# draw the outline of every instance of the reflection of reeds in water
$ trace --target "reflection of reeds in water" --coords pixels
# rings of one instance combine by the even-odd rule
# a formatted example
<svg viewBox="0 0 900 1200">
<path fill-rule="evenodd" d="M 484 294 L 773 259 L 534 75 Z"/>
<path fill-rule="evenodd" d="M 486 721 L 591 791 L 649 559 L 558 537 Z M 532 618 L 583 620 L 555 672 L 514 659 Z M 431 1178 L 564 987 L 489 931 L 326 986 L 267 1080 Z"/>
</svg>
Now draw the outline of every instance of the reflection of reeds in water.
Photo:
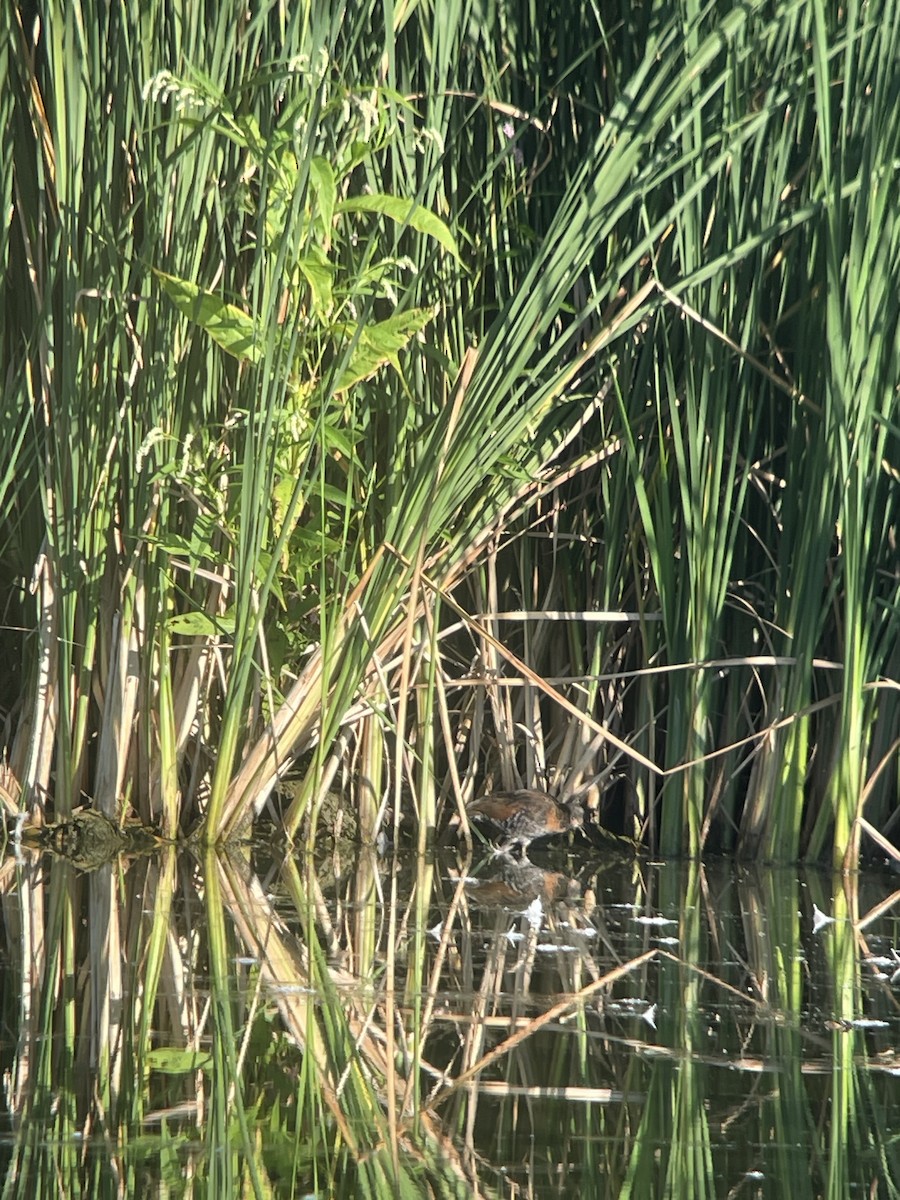
<svg viewBox="0 0 900 1200">
<path fill-rule="evenodd" d="M 447 1185 L 461 1177 L 460 1163 L 427 1113 L 419 1113 L 415 1134 L 405 1126 L 397 1133 L 408 1094 L 410 1048 L 404 1042 L 397 1048 L 407 1069 L 397 1072 L 388 1053 L 398 1018 L 391 988 L 375 989 L 369 970 L 350 972 L 329 962 L 318 940 L 317 915 L 321 916 L 321 903 L 313 876 L 303 877 L 290 860 L 284 864 L 285 879 L 302 931 L 300 935 L 288 931 L 254 876 L 249 877 L 227 858 L 208 860 L 208 870 L 217 870 L 222 900 L 248 950 L 257 959 L 262 986 L 277 1005 L 288 1034 L 302 1050 L 315 1094 L 327 1107 L 356 1170 L 365 1174 L 375 1195 L 414 1186 L 414 1170 L 426 1167 Z"/>
<path fill-rule="evenodd" d="M 719 1187 L 711 1169 L 721 1128 L 738 1129 L 753 1114 L 764 1127 L 822 1126 L 816 1152 L 837 1171 L 851 1172 L 828 1138 L 858 1138 L 860 1109 L 846 1078 L 853 1079 L 890 1159 L 888 1091 L 893 1062 L 865 1055 L 864 985 L 872 976 L 867 935 L 888 901 L 861 918 L 849 881 L 846 904 L 815 894 L 834 919 L 814 932 L 799 894 L 775 877 L 712 880 L 697 866 L 667 872 L 620 860 L 575 884 L 560 872 L 496 860 L 493 877 L 470 877 L 468 863 L 386 862 L 366 852 L 324 892 L 309 861 L 285 860 L 277 880 L 278 906 L 245 860 L 209 856 L 202 866 L 170 851 L 159 860 L 80 877 L 62 864 L 24 863 L 17 894 L 10 865 L 3 870 L 6 922 L 16 912 L 23 962 L 33 973 L 18 992 L 22 1023 L 7 1094 L 17 1124 L 6 1186 L 53 1194 L 120 1179 L 133 1186 L 137 1170 L 162 1171 L 175 1139 L 183 1146 L 178 1162 L 217 1194 L 234 1194 L 242 1179 L 262 1196 L 291 1162 L 299 1180 L 327 1179 L 337 1192 L 394 1195 L 427 1179 L 435 1195 L 472 1194 L 484 1185 L 487 1161 L 504 1166 L 519 1138 L 544 1138 L 569 1188 L 588 1165 L 599 1121 L 614 1135 L 601 1140 L 605 1175 L 643 1195 L 663 1185 L 689 1195 Z M 805 964 L 818 954 L 831 990 L 811 1027 Z M 777 1152 L 789 1178 L 808 1170 L 807 1150 L 783 1136 Z M 714 1081 L 724 1065 L 741 1085 L 739 1100 L 720 1100 Z M 153 1166 L 139 1168 L 131 1153 L 138 1137 Z M 494 1127 L 506 1131 L 503 1146 L 487 1133 Z"/>
<path fill-rule="evenodd" d="M 19 1043 L 8 1101 L 17 1132 L 11 1169 L 21 1187 L 39 1186 L 45 1172 L 64 1181 L 58 1185 L 69 1194 L 80 1189 L 86 1150 L 94 1133 L 103 1130 L 112 1156 L 109 1169 L 115 1174 L 121 1170 L 119 1131 L 140 1122 L 145 1108 L 141 1051 L 150 1029 L 167 1027 L 153 1022 L 158 972 L 151 953 L 154 941 L 164 944 L 168 936 L 168 902 L 175 859 L 173 853 L 163 857 L 170 879 L 168 887 L 156 888 L 147 879 L 148 893 L 158 901 L 147 908 L 141 881 L 158 873 L 158 865 L 143 861 L 123 890 L 116 866 L 104 866 L 83 877 L 64 862 L 28 857 L 21 862 L 16 901 L 21 951 L 21 1001 L 18 1017 Z M 175 1040 L 182 1046 L 190 1036 L 189 1028 L 179 1023 Z M 147 944 L 145 913 L 150 915 L 153 931 Z M 3 866 L 6 884 L 15 864 L 10 860 Z M 12 897 L 7 898 L 5 916 L 9 928 Z M 128 945 L 139 948 L 134 956 L 126 951 Z"/>
</svg>

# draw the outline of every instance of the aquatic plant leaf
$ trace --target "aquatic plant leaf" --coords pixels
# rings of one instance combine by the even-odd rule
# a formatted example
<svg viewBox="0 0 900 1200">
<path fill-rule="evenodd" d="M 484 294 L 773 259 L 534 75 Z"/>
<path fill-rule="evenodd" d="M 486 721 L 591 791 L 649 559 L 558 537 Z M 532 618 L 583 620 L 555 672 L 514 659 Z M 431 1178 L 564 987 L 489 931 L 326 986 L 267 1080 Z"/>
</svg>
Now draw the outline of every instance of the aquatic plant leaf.
<svg viewBox="0 0 900 1200">
<path fill-rule="evenodd" d="M 192 637 L 211 637 L 234 633 L 235 619 L 233 614 L 212 618 L 206 612 L 196 611 L 176 615 L 170 618 L 167 623 L 167 627 L 171 633 Z"/>
<path fill-rule="evenodd" d="M 413 309 L 395 315 L 363 329 L 349 363 L 335 387 L 338 392 L 346 390 L 358 382 L 370 377 L 382 366 L 389 362 L 400 372 L 398 352 L 434 318 L 434 311 L 426 309 Z M 350 332 L 349 326 L 346 331 L 349 338 Z"/>
<path fill-rule="evenodd" d="M 205 330 L 220 347 L 239 360 L 259 363 L 263 355 L 257 327 L 252 317 L 241 309 L 193 283 L 167 274 L 154 269 L 154 274 L 169 297 L 179 310 L 191 321 Z"/>
<path fill-rule="evenodd" d="M 150 1069 L 166 1074 L 183 1074 L 192 1073 L 198 1070 L 210 1070 L 213 1063 L 212 1053 L 204 1051 L 194 1051 L 176 1047 L 157 1047 L 148 1052 L 145 1061 Z"/>
<path fill-rule="evenodd" d="M 338 212 L 365 212 L 383 215 L 399 224 L 409 226 L 417 231 L 433 238 L 456 258 L 460 258 L 459 251 L 455 240 L 448 226 L 433 212 L 413 200 L 381 193 L 350 198 L 342 202 L 338 207 Z"/>
<path fill-rule="evenodd" d="M 327 238 L 333 220 L 337 196 L 337 186 L 334 173 L 328 160 L 321 156 L 315 156 L 310 160 L 309 167 L 310 178 L 316 193 L 324 232 Z"/>
<path fill-rule="evenodd" d="M 315 247 L 310 247 L 309 252 L 297 261 L 297 266 L 309 285 L 311 291 L 313 310 L 318 315 L 327 315 L 333 305 L 333 291 L 334 269 L 323 252 Z"/>
</svg>

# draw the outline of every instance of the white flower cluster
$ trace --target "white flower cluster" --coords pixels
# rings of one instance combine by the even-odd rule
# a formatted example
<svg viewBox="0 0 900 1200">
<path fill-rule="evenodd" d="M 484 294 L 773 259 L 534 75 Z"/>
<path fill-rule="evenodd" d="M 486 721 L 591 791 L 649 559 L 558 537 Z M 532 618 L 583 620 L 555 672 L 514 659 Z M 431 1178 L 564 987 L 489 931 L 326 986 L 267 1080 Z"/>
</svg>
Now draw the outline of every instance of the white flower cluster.
<svg viewBox="0 0 900 1200">
<path fill-rule="evenodd" d="M 200 108 L 208 108 L 210 104 L 209 97 L 185 81 L 177 78 L 169 70 L 163 70 L 148 78 L 142 90 L 142 97 L 145 102 L 156 103 L 173 102 L 177 111 L 181 111 L 189 107 Z"/>
<path fill-rule="evenodd" d="M 378 107 L 369 99 L 357 93 L 349 92 L 343 98 L 341 109 L 341 123 L 346 126 L 353 123 L 355 135 L 363 142 L 368 142 L 374 130 L 379 127 L 380 119 Z M 361 130 L 358 122 L 361 117 Z"/>
<path fill-rule="evenodd" d="M 277 90 L 277 100 L 281 103 L 287 92 L 287 78 L 292 75 L 310 76 L 313 82 L 324 87 L 324 83 L 330 65 L 330 61 L 327 51 L 321 47 L 312 60 L 307 53 L 300 53 L 289 58 L 285 64 L 286 76 Z M 323 104 L 325 100 L 325 93 L 323 89 Z M 302 134 L 303 129 L 294 130 Z"/>
</svg>

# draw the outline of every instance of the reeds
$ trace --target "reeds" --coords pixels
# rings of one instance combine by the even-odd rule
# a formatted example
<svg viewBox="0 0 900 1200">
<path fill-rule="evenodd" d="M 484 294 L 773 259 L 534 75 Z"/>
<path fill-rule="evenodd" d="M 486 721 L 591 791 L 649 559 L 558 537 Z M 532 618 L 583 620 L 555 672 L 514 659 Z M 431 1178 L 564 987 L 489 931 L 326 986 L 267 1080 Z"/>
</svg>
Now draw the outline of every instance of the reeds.
<svg viewBox="0 0 900 1200">
<path fill-rule="evenodd" d="M 667 853 L 713 846 L 776 859 L 825 854 L 853 866 L 866 824 L 890 829 L 897 782 L 897 225 L 893 203 L 898 137 L 896 14 L 887 0 L 872 13 L 805 3 L 627 11 L 534 20 L 519 4 L 502 4 L 497 29 L 479 26 L 469 9 L 336 13 L 221 4 L 214 19 L 171 25 L 162 2 L 145 11 L 46 4 L 30 28 L 15 5 L 4 9 L 3 113 L 9 174 L 0 247 L 4 271 L 0 545 L 7 626 L 9 807 L 66 814 L 88 794 L 103 809 L 224 841 L 258 815 L 299 756 L 305 769 L 297 803 L 281 815 L 290 836 L 318 808 L 326 770 L 366 763 L 366 835 L 411 818 L 420 847 L 487 774 L 505 782 L 626 766 L 628 795 L 609 816 Z M 553 79 L 536 68 L 552 43 Z"/>
</svg>

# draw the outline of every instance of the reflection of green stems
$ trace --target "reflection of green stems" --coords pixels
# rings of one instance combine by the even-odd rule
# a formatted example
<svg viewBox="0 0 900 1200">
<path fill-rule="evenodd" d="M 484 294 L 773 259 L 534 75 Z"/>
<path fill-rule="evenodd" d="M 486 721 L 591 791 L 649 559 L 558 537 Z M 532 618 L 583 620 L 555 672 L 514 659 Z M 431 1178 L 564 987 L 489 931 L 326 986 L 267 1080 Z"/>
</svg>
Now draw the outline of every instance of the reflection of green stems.
<svg viewBox="0 0 900 1200">
<path fill-rule="evenodd" d="M 352 975 L 330 962 L 320 943 L 316 917 L 320 898 L 314 895 L 315 879 L 306 879 L 292 858 L 285 861 L 283 879 L 303 932 L 300 938 L 288 934 L 275 914 L 257 879 L 238 876 L 236 865 L 224 858 L 219 863 L 221 894 L 247 948 L 258 958 L 261 982 L 279 1008 L 286 1029 L 303 1050 L 303 1070 L 298 1089 L 298 1144 L 308 1144 L 334 1188 L 352 1188 L 352 1179 L 357 1179 L 357 1193 L 377 1196 L 422 1195 L 418 1173 L 426 1163 L 430 1184 L 439 1195 L 460 1195 L 456 1165 L 424 1114 L 415 1130 L 404 1130 L 392 1146 L 386 1112 L 393 1103 L 399 1115 L 403 1110 L 405 1088 L 399 1070 L 416 1073 L 416 1060 L 409 1061 L 405 1047 L 398 1047 L 397 1076 L 392 1086 L 384 1049 L 386 1039 L 383 1021 L 396 1019 L 396 1011 L 383 1009 L 384 980 L 376 984 L 374 961 Z"/>
<path fill-rule="evenodd" d="M 667 882 L 672 876 L 664 873 L 659 903 L 664 911 L 679 905 L 679 945 L 682 964 L 662 967 L 661 993 L 664 1005 L 671 1014 L 669 1035 L 683 1056 L 679 1070 L 673 1075 L 671 1096 L 673 1133 L 666 1172 L 666 1194 L 674 1196 L 713 1197 L 716 1193 L 712 1167 L 709 1125 L 704 1103 L 708 1085 L 706 1065 L 695 1056 L 704 1024 L 705 990 L 711 986 L 700 974 L 708 962 L 708 941 L 700 885 L 701 867 L 695 862 L 690 862 L 681 895 L 671 895 Z M 665 978 L 668 972 L 673 976 L 667 988 Z"/>
<path fill-rule="evenodd" d="M 827 1149 L 827 1196 L 831 1200 L 849 1195 L 851 1138 L 852 1128 L 858 1118 L 855 1103 L 857 1093 L 854 1054 L 860 1034 L 846 1025 L 862 1015 L 856 936 L 847 894 L 839 878 L 835 876 L 832 922 L 823 931 L 831 979 L 835 1027 L 832 1036 L 832 1060 L 829 1141 Z"/>
<path fill-rule="evenodd" d="M 26 924 L 36 941 L 27 948 L 22 970 L 32 972 L 31 1014 L 21 1031 L 17 1080 L 21 1089 L 19 1111 L 13 1114 L 16 1126 L 15 1143 L 4 1183 L 3 1200 L 27 1194 L 42 1198 L 80 1193 L 79 1151 L 75 1138 L 77 1130 L 77 1106 L 75 1062 L 77 1045 L 74 930 L 75 876 L 67 864 L 55 864 L 51 873 L 44 917 L 44 871 L 40 867 L 30 871 L 29 886 L 22 891 L 32 909 Z"/>
<path fill-rule="evenodd" d="M 766 1023 L 767 1058 L 778 1072 L 778 1087 L 765 1090 L 758 1129 L 760 1141 L 763 1145 L 773 1129 L 778 1181 L 786 1193 L 798 1200 L 814 1195 L 807 1143 L 797 1132 L 812 1130 L 811 1104 L 802 1072 L 805 1045 L 802 1033 L 805 1000 L 803 984 L 805 951 L 801 940 L 799 886 L 795 869 L 762 871 L 758 880 L 749 878 L 741 892 L 746 940 L 753 979 L 768 982 L 767 1006 L 782 1017 Z"/>
<path fill-rule="evenodd" d="M 184 1046 L 192 1035 L 182 1006 L 177 1012 L 178 1027 L 173 1028 L 172 1011 L 157 1003 L 159 983 L 166 954 L 176 953 L 170 942 L 171 930 L 172 898 L 175 885 L 177 861 L 175 847 L 162 848 L 148 865 L 143 892 L 137 899 L 141 909 L 147 906 L 152 915 L 148 936 L 132 948 L 129 961 L 132 966 L 130 1022 L 129 1031 L 133 1040 L 135 1076 L 142 1081 L 150 1075 L 145 1063 L 146 1054 L 151 1048 L 151 1035 L 154 1031 L 164 1037 L 171 1037 L 176 1046 Z M 134 1127 L 139 1127 L 144 1114 L 145 1092 L 143 1087 L 135 1087 L 132 1094 L 131 1120 Z M 143 933 L 143 922 L 135 921 L 135 927 Z M 138 982 L 136 967 L 140 964 L 141 976 Z M 172 1004 L 176 1004 L 177 996 L 172 996 Z M 172 978 L 178 977 L 173 968 Z"/>
<path fill-rule="evenodd" d="M 210 970 L 211 1027 L 213 1061 L 207 1142 L 208 1154 L 208 1178 L 211 1195 L 229 1196 L 235 1193 L 241 1173 L 240 1162 L 247 1169 L 256 1197 L 265 1195 L 257 1163 L 258 1150 L 248 1124 L 242 1081 L 238 1067 L 238 1049 L 234 1016 L 237 1000 L 232 991 L 234 949 L 229 946 L 216 859 L 211 852 L 205 858 L 206 911 Z M 242 1161 L 238 1155 L 238 1147 L 243 1151 Z M 239 1136 L 236 1144 L 234 1135 L 235 1129 Z"/>
</svg>

